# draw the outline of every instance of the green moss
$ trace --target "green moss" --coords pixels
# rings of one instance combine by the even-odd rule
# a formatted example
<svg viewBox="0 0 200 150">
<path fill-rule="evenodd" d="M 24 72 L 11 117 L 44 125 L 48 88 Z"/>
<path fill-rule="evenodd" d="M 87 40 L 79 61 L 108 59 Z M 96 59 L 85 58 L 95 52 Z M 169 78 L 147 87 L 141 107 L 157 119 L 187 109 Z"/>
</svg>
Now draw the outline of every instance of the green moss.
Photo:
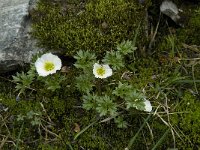
<svg viewBox="0 0 200 150">
<path fill-rule="evenodd" d="M 2 101 L 3 105 L 9 108 L 7 112 L 2 113 L 2 116 L 5 117 L 12 118 L 12 121 L 7 120 L 6 125 L 13 128 L 9 128 L 9 133 L 5 126 L 1 126 L 1 134 L 5 135 L 9 134 L 13 141 L 17 141 L 17 140 L 23 121 L 17 121 L 17 115 L 21 114 L 25 116 L 28 111 L 34 110 L 35 112 L 40 111 L 42 114 L 41 118 L 42 120 L 42 125 L 52 132 L 58 135 L 61 138 L 55 138 L 55 136 L 47 132 L 40 126 L 32 126 L 30 120 L 24 119 L 24 125 L 20 139 L 22 140 L 19 144 L 20 149 L 60 149 L 69 149 L 69 144 L 75 149 L 80 149 L 82 146 L 86 149 L 98 149 L 102 150 L 109 149 L 122 149 L 126 147 L 131 137 L 136 133 L 138 129 L 137 124 L 140 124 L 141 117 L 136 114 L 129 118 L 129 123 L 130 125 L 128 129 L 118 129 L 112 120 L 107 123 L 97 124 L 91 127 L 82 134 L 80 135 L 78 139 L 74 141 L 73 139 L 76 134 L 74 130 L 76 122 L 79 125 L 81 130 L 97 119 L 95 112 L 87 112 L 80 108 L 76 106 L 80 103 L 79 100 L 74 99 L 67 96 L 62 98 L 58 98 L 57 96 L 49 98 L 45 97 L 42 101 L 40 96 L 35 99 L 30 101 L 22 99 L 18 102 L 5 96 L 1 96 Z M 132 147 L 141 147 L 140 145 L 143 141 L 142 136 L 139 136 L 137 141 Z M 6 144 L 4 146 L 5 149 L 13 149 L 15 146 Z M 41 106 L 40 103 L 44 104 L 44 110 Z M 49 123 L 49 117 L 53 121 Z M 148 130 L 145 134 L 149 134 Z M 47 139 L 50 139 L 49 143 Z"/>
<path fill-rule="evenodd" d="M 198 97 L 196 97 L 189 92 L 185 92 L 182 100 L 179 105 L 176 109 L 176 111 L 180 112 L 184 112 L 179 114 L 177 120 L 176 120 L 180 130 L 184 132 L 182 133 L 185 135 L 181 135 L 182 141 L 179 138 L 177 144 L 178 148 L 183 149 L 199 149 L 200 147 L 200 130 L 199 126 L 200 122 L 199 117 L 200 119 L 200 104 L 198 100 Z"/>
<path fill-rule="evenodd" d="M 39 89 L 33 101 L 28 99 L 33 95 L 27 95 L 27 100 L 22 98 L 19 102 L 15 102 L 15 97 L 12 98 L 5 94 L 0 95 L 3 104 L 9 108 L 9 111 L 2 113 L 3 117 L 10 116 L 14 116 L 12 122 L 7 121 L 7 125 L 14 127 L 9 129 L 10 135 L 15 142 L 17 138 L 22 124 L 22 122 L 16 121 L 16 115 L 23 114 L 23 115 L 32 110 L 42 112 L 43 125 L 52 132 L 58 135 L 61 138 L 55 138 L 55 136 L 47 133 L 41 128 L 42 134 L 39 134 L 38 126 L 32 126 L 30 121 L 26 120 L 21 137 L 20 148 L 23 149 L 69 149 L 69 142 L 74 149 L 79 149 L 83 147 L 86 149 L 103 149 L 101 150 L 110 149 L 124 149 L 127 145 L 129 141 L 137 132 L 143 121 L 142 117 L 146 118 L 146 115 L 142 115 L 138 114 L 133 110 L 132 114 L 125 116 L 129 125 L 127 129 L 118 129 L 112 120 L 106 123 L 96 124 L 87 130 L 75 141 L 73 139 L 76 134 L 74 130 L 76 122 L 82 130 L 83 129 L 98 118 L 95 113 L 83 110 L 79 107 L 82 103 L 79 96 L 73 88 L 67 88 L 71 79 L 70 77 L 62 86 L 62 90 L 49 94 L 45 94 L 45 90 L 40 87 L 41 85 L 33 84 Z M 137 60 L 133 66 L 130 64 L 131 71 L 135 72 L 135 75 L 131 76 L 131 82 L 133 82 L 140 88 L 146 87 L 149 97 L 157 95 L 160 90 L 167 93 L 171 101 L 169 103 L 173 104 L 178 98 L 182 99 L 173 88 L 175 88 L 175 84 L 170 83 L 178 76 L 173 67 L 163 66 L 159 64 L 159 60 L 156 61 L 151 58 Z M 185 111 L 191 112 L 183 114 L 170 116 L 173 126 L 178 126 L 187 137 L 181 135 L 185 143 L 177 138 L 177 147 L 181 149 L 188 148 L 197 148 L 187 140 L 189 139 L 198 146 L 199 144 L 199 136 L 195 133 L 199 133 L 198 125 L 199 123 L 199 106 L 195 97 L 189 93 L 185 93 L 180 105 L 176 110 L 171 110 L 180 112 Z M 133 145 L 133 149 L 146 149 L 147 146 L 150 150 L 165 132 L 167 128 L 165 124 L 158 118 L 155 117 L 148 122 L 153 133 L 153 137 L 152 138 L 148 127 L 145 127 L 139 135 Z M 162 149 L 166 149 L 170 147 L 173 142 L 172 136 L 170 133 L 160 147 Z M 12 87 L 13 86 L 7 87 L 8 83 L 2 82 L 2 92 Z M 4 126 L 1 127 L 2 134 L 9 134 Z M 161 104 L 164 99 L 162 97 L 156 100 L 152 98 L 155 103 L 159 101 Z M 159 85 L 158 91 L 153 91 L 153 89 L 155 84 Z M 11 150 L 14 147 L 7 144 L 4 147 Z M 49 123 L 48 116 L 52 121 L 52 125 L 47 124 Z M 147 84 L 151 84 L 151 88 L 147 89 Z M 40 104 L 41 102 L 44 106 L 45 112 Z M 47 144 L 46 137 L 51 141 Z M 163 116 L 166 121 L 168 116 Z M 188 107 L 187 101 L 191 104 Z M 37 141 L 32 143 L 28 141 Z M 188 145 L 182 145 L 188 142 Z M 171 91 L 167 89 L 171 87 Z M 155 78 L 152 77 L 156 74 Z"/>
<path fill-rule="evenodd" d="M 178 30 L 177 33 L 177 38 L 182 42 L 187 43 L 185 44 L 196 45 L 200 45 L 199 35 L 200 33 L 200 8 L 199 6 L 197 7 L 187 8 L 187 13 L 186 15 L 188 18 L 184 28 Z"/>
<path fill-rule="evenodd" d="M 65 82 L 61 84 L 62 88 L 58 91 L 50 92 L 40 83 L 34 83 L 33 86 L 37 89 L 37 93 L 28 94 L 24 96 L 22 96 L 20 101 L 16 102 L 14 95 L 12 83 L 3 81 L 1 83 L 2 87 L 0 91 L 6 94 L 0 94 L 1 103 L 10 109 L 8 110 L 10 111 L 2 113 L 3 117 L 9 117 L 13 118 L 12 122 L 8 120 L 7 125 L 12 127 L 8 133 L 5 126 L 1 126 L 2 134 L 7 135 L 10 131 L 10 135 L 15 142 L 17 138 L 22 124 L 23 123 L 16 120 L 16 116 L 20 114 L 24 115 L 31 110 L 42 113 L 41 119 L 43 120 L 43 125 L 50 131 L 58 135 L 59 138 L 46 132 L 43 128 L 39 128 L 39 126 L 32 126 L 29 119 L 25 121 L 23 131 L 21 136 L 20 149 L 69 149 L 69 142 L 74 149 L 81 149 L 82 146 L 86 149 L 117 149 L 123 149 L 127 146 L 130 139 L 136 134 L 144 120 L 142 118 L 146 118 L 146 115 L 142 115 L 132 109 L 129 115 L 125 114 L 125 119 L 128 123 L 128 129 L 118 129 L 112 120 L 108 122 L 100 124 L 96 124 L 87 130 L 75 141 L 73 139 L 76 134 L 74 130 L 76 122 L 82 130 L 83 129 L 98 118 L 96 112 L 86 111 L 80 108 L 82 104 L 81 96 L 76 91 L 72 83 L 74 71 L 70 73 L 66 74 L 67 78 Z M 197 99 L 193 95 L 186 93 L 184 96 L 178 95 L 186 90 L 179 90 L 185 86 L 181 85 L 177 85 L 174 81 L 181 76 L 178 68 L 176 71 L 177 64 L 167 63 L 163 64 L 154 57 L 149 57 L 147 58 L 141 58 L 128 65 L 128 67 L 132 73 L 128 81 L 133 82 L 137 89 L 143 89 L 145 86 L 146 95 L 155 107 L 157 107 L 157 102 L 163 104 L 166 98 L 165 95 L 170 100 L 167 104 L 174 106 L 177 100 L 181 101 L 180 107 L 175 110 L 170 108 L 170 112 L 179 111 L 190 111 L 191 115 L 187 114 L 187 113 L 179 115 L 170 115 L 171 122 L 174 127 L 178 126 L 185 135 L 190 134 L 186 137 L 181 135 L 184 142 L 180 140 L 176 136 L 177 142 L 177 148 L 197 148 L 189 142 L 188 138 L 197 145 L 199 144 L 198 138 L 200 137 L 194 133 L 199 133 L 198 125 L 199 109 L 197 103 Z M 146 126 L 139 135 L 133 145 L 133 148 L 137 150 L 151 148 L 153 147 L 168 128 L 159 118 L 154 117 L 149 123 L 153 136 L 151 138 L 150 129 Z M 172 135 L 169 133 L 162 145 L 160 145 L 160 149 L 166 149 L 172 146 L 173 140 Z M 13 149 L 14 147 L 7 144 L 4 147 L 8 149 Z M 186 105 L 187 101 L 191 102 L 191 108 Z M 165 113 L 162 117 L 167 120 Z M 42 108 L 40 103 L 44 104 L 44 109 Z M 189 147 L 182 144 L 189 143 Z M 33 96 L 34 94 L 34 99 L 29 99 Z M 46 136 L 50 140 L 46 141 Z M 28 141 L 37 141 L 33 143 Z M 196 126 L 193 122 L 198 123 Z M 12 91 L 6 93 L 4 91 Z M 12 94 L 12 98 L 8 96 Z"/>
<path fill-rule="evenodd" d="M 79 3 L 77 6 L 77 1 L 65 2 L 62 3 L 60 2 L 55 3 L 44 0 L 41 0 L 38 5 L 36 11 L 32 13 L 34 23 L 33 26 L 34 29 L 33 34 L 39 41 L 39 44 L 49 49 L 60 50 L 68 55 L 75 54 L 79 49 L 94 51 L 98 53 L 102 53 L 106 51 L 110 50 L 116 47 L 116 43 L 129 39 L 134 39 L 134 32 L 141 21 L 141 36 L 143 31 L 144 10 L 142 5 L 138 4 L 136 0 L 95 0 L 89 0 L 83 3 Z"/>
</svg>

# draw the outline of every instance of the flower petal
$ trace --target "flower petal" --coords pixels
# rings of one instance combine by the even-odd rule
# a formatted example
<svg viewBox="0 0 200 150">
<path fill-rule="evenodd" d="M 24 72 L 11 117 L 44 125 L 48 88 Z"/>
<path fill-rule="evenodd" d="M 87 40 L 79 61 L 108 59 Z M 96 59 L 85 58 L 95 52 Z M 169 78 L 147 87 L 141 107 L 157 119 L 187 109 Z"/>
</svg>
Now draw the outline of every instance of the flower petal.
<svg viewBox="0 0 200 150">
<path fill-rule="evenodd" d="M 149 100 L 145 100 L 144 102 L 145 106 L 145 110 L 143 111 L 151 112 L 152 110 L 152 106 Z"/>
</svg>

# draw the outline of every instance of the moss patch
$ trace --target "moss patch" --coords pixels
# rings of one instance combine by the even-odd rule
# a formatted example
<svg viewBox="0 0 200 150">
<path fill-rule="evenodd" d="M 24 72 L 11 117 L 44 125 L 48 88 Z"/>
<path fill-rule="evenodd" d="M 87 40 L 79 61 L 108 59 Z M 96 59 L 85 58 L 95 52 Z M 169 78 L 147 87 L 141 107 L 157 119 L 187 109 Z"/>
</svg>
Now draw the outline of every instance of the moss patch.
<svg viewBox="0 0 200 150">
<path fill-rule="evenodd" d="M 187 14 L 186 14 L 188 18 L 187 20 L 189 21 L 185 22 L 185 27 L 183 29 L 179 29 L 177 34 L 178 36 L 177 38 L 181 41 L 187 44 L 194 45 L 200 45 L 199 35 L 200 33 L 200 7 L 198 6 L 196 7 L 192 6 L 194 7 L 187 8 Z"/>
<path fill-rule="evenodd" d="M 36 11 L 32 13 L 33 21 L 34 22 L 33 27 L 34 28 L 33 35 L 39 40 L 39 44 L 47 48 L 47 49 L 60 50 L 68 55 L 75 54 L 79 49 L 86 50 L 94 51 L 97 53 L 102 53 L 111 50 L 118 43 L 124 40 L 133 39 L 134 32 L 141 21 L 141 30 L 140 34 L 142 37 L 143 31 L 144 13 L 144 9 L 142 5 L 138 4 L 137 0 L 94 0 L 96 1 L 90 0 L 86 1 L 77 3 L 76 1 L 72 1 L 66 2 L 67 1 L 50 2 L 45 0 L 41 0 L 38 4 L 38 7 Z M 143 40 L 141 37 L 139 43 Z"/>
</svg>

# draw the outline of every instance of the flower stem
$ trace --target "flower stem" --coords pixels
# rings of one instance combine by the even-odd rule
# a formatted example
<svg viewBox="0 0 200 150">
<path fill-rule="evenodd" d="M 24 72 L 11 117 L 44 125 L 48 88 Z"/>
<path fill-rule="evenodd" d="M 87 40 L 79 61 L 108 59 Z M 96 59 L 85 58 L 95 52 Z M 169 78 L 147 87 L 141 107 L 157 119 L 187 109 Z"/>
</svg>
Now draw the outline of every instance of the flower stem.
<svg viewBox="0 0 200 150">
<path fill-rule="evenodd" d="M 98 79 L 97 84 L 98 95 L 101 95 L 101 80 L 99 80 Z"/>
</svg>

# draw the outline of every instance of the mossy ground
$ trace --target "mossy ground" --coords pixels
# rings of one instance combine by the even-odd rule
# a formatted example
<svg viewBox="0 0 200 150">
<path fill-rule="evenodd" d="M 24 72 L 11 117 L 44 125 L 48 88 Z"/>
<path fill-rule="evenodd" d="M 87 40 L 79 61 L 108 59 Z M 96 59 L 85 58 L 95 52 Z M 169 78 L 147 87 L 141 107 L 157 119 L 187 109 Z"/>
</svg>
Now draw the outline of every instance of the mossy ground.
<svg viewBox="0 0 200 150">
<path fill-rule="evenodd" d="M 195 7 L 191 10 L 189 21 L 185 28 L 169 27 L 165 24 L 166 18 L 163 17 L 160 24 L 164 24 L 158 31 L 153 48 L 144 52 L 144 47 L 148 47 L 149 41 L 144 35 L 144 24 L 141 23 L 140 35 L 137 41 L 138 50 L 135 62 L 131 61 L 127 66 L 128 71 L 132 72 L 129 77 L 130 82 L 135 83 L 137 89 L 141 89 L 145 88 L 148 94 L 147 96 L 159 115 L 152 116 L 147 125 L 143 128 L 132 147 L 137 150 L 146 149 L 152 149 L 161 138 L 169 127 L 174 128 L 167 135 L 157 149 L 164 149 L 176 147 L 185 150 L 200 149 L 200 134 L 199 121 L 200 107 L 199 98 L 200 86 L 199 82 L 200 72 L 200 64 L 199 59 L 200 53 L 199 49 L 200 41 L 198 37 L 200 32 L 199 28 L 200 26 L 200 8 Z M 76 150 L 81 149 L 99 149 L 105 150 L 109 149 L 120 150 L 125 149 L 131 139 L 137 132 L 148 115 L 134 110 L 131 111 L 131 115 L 126 116 L 129 125 L 127 129 L 118 129 L 112 120 L 104 123 L 96 123 L 74 140 L 75 135 L 91 123 L 99 119 L 99 117 L 95 112 L 83 110 L 80 106 L 82 105 L 82 101 L 74 85 L 70 85 L 75 73 L 73 67 L 66 75 L 67 79 L 61 86 L 61 90 L 53 92 L 49 92 L 46 88 L 42 88 L 41 84 L 35 82 L 32 86 L 36 91 L 29 89 L 26 90 L 25 95 L 20 95 L 21 99 L 16 102 L 17 93 L 15 90 L 15 84 L 10 81 L 13 77 L 0 77 L 0 103 L 1 111 L 0 120 L 1 124 L 0 129 L 0 137 L 2 149 L 15 149 L 17 144 L 19 149 L 39 149 L 46 150 L 55 149 L 59 150 L 72 148 Z M 133 39 L 134 33 L 139 24 L 144 18 L 144 6 L 140 5 L 135 1 L 121 0 L 112 1 L 98 0 L 96 5 L 93 0 L 84 1 L 72 0 L 66 5 L 65 1 L 53 1 L 49 3 L 45 0 L 41 0 L 38 6 L 38 9 L 33 12 L 34 28 L 33 35 L 39 40 L 39 44 L 48 49 L 62 50 L 63 53 L 72 56 L 78 49 L 95 51 L 100 55 L 116 47 L 116 43 L 120 42 L 127 39 Z M 42 115 L 36 115 L 31 119 L 26 115 L 31 111 L 35 112 Z M 40 124 L 33 125 L 31 122 L 34 118 L 41 120 Z M 26 116 L 23 121 L 16 121 L 19 114 Z M 113 3 L 116 7 L 107 9 L 108 3 Z M 111 18 L 107 18 L 109 13 Z"/>
<path fill-rule="evenodd" d="M 62 1 L 57 2 L 42 0 L 39 4 L 37 10 L 32 12 L 32 17 L 34 22 L 36 22 L 33 28 L 36 32 L 33 32 L 33 36 L 39 39 L 39 44 L 46 47 L 48 49 L 60 50 L 70 56 L 75 54 L 79 49 L 94 51 L 97 53 L 103 53 L 112 50 L 116 44 L 124 40 L 133 39 L 134 37 L 134 32 L 141 21 L 141 32 L 144 32 L 143 24 L 144 20 L 144 7 L 140 5 L 134 0 L 133 1 L 129 0 L 109 0 L 111 1 L 103 0 L 99 0 L 95 1 L 91 0 L 85 1 L 72 1 L 68 2 Z M 142 37 L 140 41 L 142 43 Z"/>
</svg>

